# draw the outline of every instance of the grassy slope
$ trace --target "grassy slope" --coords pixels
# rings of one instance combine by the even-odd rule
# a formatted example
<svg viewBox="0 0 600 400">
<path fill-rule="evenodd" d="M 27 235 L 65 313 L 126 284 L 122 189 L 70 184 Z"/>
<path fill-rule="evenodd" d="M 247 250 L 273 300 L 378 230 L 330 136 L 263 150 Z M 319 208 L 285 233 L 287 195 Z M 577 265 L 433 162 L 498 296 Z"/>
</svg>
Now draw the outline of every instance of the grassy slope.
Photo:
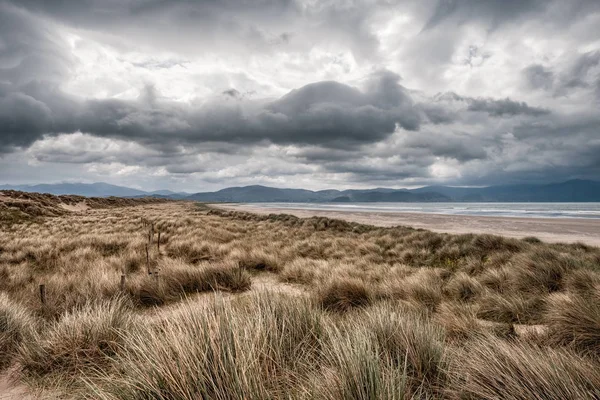
<svg viewBox="0 0 600 400">
<path fill-rule="evenodd" d="M 263 216 L 215 210 L 186 203 L 168 202 L 131 207 L 101 208 L 40 218 L 0 231 L 0 368 L 17 367 L 21 378 L 36 389 L 64 393 L 65 397 L 113 399 L 236 399 L 240 398 L 375 399 L 433 398 L 464 399 L 565 399 L 600 398 L 600 249 L 581 245 L 543 244 L 533 238 L 517 240 L 485 235 L 450 235 L 406 228 L 378 228 L 322 218 L 299 219 L 288 215 Z M 47 304 L 40 304 L 37 284 L 46 284 Z M 121 275 L 125 275 L 125 287 L 120 287 Z M 155 233 L 149 242 L 151 223 Z"/>
</svg>

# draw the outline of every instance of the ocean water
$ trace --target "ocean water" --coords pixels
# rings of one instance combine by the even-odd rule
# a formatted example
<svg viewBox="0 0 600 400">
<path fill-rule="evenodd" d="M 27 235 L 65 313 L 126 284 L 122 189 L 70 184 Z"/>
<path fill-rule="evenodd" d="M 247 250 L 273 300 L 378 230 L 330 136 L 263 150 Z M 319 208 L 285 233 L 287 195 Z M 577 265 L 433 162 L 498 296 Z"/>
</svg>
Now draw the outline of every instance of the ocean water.
<svg viewBox="0 0 600 400">
<path fill-rule="evenodd" d="M 600 219 L 600 203 L 389 203 L 384 203 L 253 203 L 252 207 L 314 210 L 364 212 L 427 213 L 453 215 L 496 216 L 515 217 L 548 218 L 583 218 Z"/>
</svg>

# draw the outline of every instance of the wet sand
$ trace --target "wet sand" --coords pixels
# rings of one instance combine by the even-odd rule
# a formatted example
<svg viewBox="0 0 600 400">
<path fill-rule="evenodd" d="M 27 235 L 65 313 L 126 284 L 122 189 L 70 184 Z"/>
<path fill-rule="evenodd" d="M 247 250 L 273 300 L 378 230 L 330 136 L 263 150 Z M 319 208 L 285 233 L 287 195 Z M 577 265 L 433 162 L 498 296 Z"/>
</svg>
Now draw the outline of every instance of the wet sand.
<svg viewBox="0 0 600 400">
<path fill-rule="evenodd" d="M 401 225 L 447 233 L 485 233 L 517 238 L 534 236 L 546 242 L 581 242 L 589 245 L 600 246 L 600 219 L 568 218 L 533 218 L 511 217 L 479 216 L 449 215 L 421 213 L 387 212 L 370 212 L 318 210 L 311 210 L 287 208 L 266 208 L 249 204 L 220 204 L 216 206 L 221 208 L 251 212 L 259 214 L 284 213 L 302 217 L 320 216 L 385 227 Z"/>
</svg>

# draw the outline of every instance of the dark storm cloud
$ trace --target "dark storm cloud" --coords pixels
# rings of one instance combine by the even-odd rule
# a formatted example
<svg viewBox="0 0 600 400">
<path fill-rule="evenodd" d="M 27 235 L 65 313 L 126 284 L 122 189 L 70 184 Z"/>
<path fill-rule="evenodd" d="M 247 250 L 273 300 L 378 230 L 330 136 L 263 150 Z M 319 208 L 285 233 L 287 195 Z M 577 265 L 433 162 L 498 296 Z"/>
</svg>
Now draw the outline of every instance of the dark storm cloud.
<svg viewBox="0 0 600 400">
<path fill-rule="evenodd" d="M 208 142 L 222 142 L 256 144 L 262 141 L 283 144 L 317 144 L 325 146 L 350 147 L 381 140 L 392 134 L 398 126 L 408 130 L 417 130 L 420 125 L 420 113 L 414 107 L 409 94 L 399 83 L 400 76 L 383 69 L 372 74 L 363 91 L 337 82 L 317 82 L 295 90 L 277 100 L 269 102 L 252 100 L 235 89 L 226 90 L 222 95 L 202 102 L 182 103 L 160 98 L 152 85 L 148 85 L 137 100 L 103 99 L 81 99 L 63 92 L 60 87 L 71 65 L 71 61 L 62 48 L 54 43 L 47 27 L 22 9 L 2 3 L 0 31 L 9 39 L 0 54 L 4 66 L 0 71 L 0 77 L 4 82 L 0 88 L 0 117 L 2 141 L 0 151 L 4 152 L 28 146 L 45 135 L 79 132 L 134 141 L 157 148 L 175 144 L 191 145 Z M 64 3 L 45 3 L 25 2 L 30 8 L 71 20 L 92 24 L 104 22 L 88 18 L 90 12 L 106 23 L 119 12 L 119 6 L 106 8 L 108 15 L 104 15 L 102 3 L 82 2 L 72 8 L 64 7 Z M 122 5 L 130 15 L 148 15 L 166 7 L 170 12 L 179 13 L 178 7 L 192 7 L 185 1 L 169 9 L 166 2 L 129 2 Z M 292 3 L 268 2 L 269 12 L 278 13 L 298 6 Z M 233 9 L 233 3 L 201 2 L 199 6 L 212 10 Z M 241 9 L 253 14 L 252 6 L 242 4 Z M 37 64 L 44 60 L 43 67 Z"/>
<path fill-rule="evenodd" d="M 243 99 L 236 90 L 226 91 L 222 96 L 201 104 L 193 105 L 159 99 L 151 87 L 144 91 L 136 102 L 113 99 L 79 101 L 57 90 L 36 82 L 32 88 L 20 86 L 0 91 L 2 131 L 2 147 L 6 150 L 12 147 L 29 145 L 44 134 L 55 134 L 81 131 L 99 136 L 132 140 L 149 145 L 168 143 L 192 144 L 206 142 L 225 142 L 256 143 L 264 140 L 281 144 L 295 143 L 345 147 L 382 140 L 393 133 L 398 125 L 408 130 L 419 129 L 420 117 L 409 96 L 398 82 L 399 77 L 387 72 L 378 72 L 369 81 L 365 91 L 335 82 L 318 82 L 300 88 L 275 101 L 264 103 Z"/>
</svg>

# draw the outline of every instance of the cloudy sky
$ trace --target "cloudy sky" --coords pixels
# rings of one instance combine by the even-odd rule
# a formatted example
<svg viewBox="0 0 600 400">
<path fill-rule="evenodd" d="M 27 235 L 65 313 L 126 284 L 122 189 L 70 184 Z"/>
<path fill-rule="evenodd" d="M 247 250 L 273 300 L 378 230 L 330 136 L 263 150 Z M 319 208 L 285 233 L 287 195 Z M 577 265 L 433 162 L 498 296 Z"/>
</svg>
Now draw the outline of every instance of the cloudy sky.
<svg viewBox="0 0 600 400">
<path fill-rule="evenodd" d="M 575 178 L 600 179 L 600 0 L 418 0 L 410 1 L 224 0 L 18 0 L 0 2 L 0 183 L 106 182 L 146 189 L 202 191 L 237 185 L 261 184 L 280 187 L 327 188 L 411 187 L 437 183 L 464 185 L 557 181 Z"/>
</svg>

